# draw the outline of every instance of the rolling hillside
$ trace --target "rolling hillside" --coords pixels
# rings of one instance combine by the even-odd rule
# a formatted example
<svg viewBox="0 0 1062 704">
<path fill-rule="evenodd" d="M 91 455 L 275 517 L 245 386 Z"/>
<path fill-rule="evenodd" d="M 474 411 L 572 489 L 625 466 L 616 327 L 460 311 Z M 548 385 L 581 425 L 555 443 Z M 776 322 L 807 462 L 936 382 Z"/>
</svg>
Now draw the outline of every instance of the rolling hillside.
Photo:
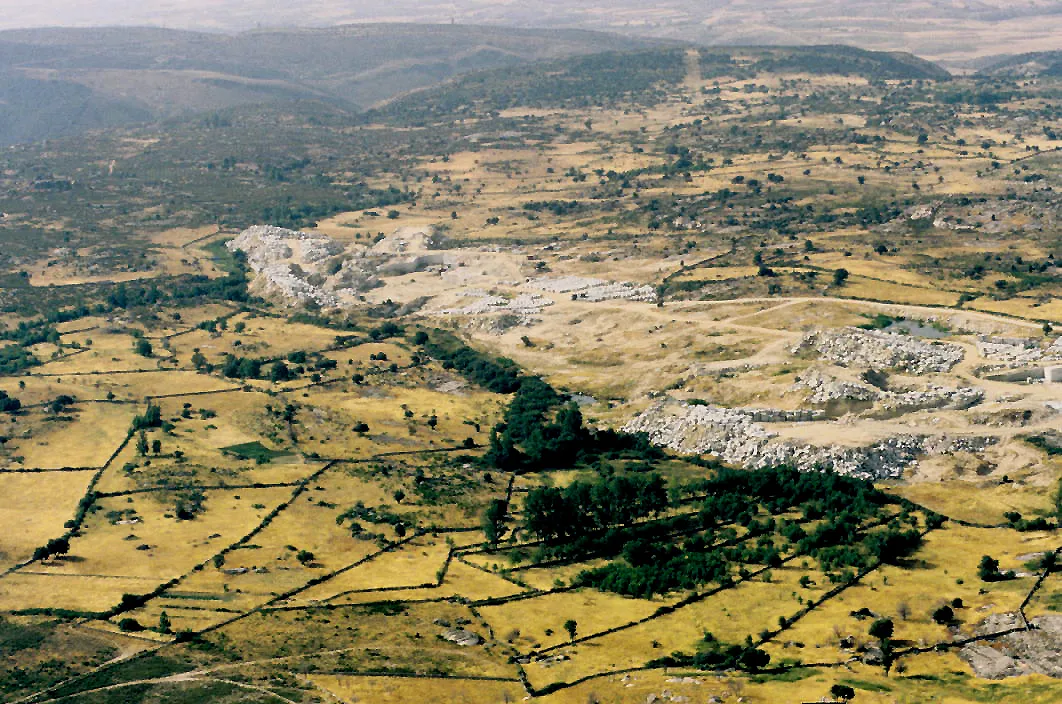
<svg viewBox="0 0 1062 704">
<path fill-rule="evenodd" d="M 304 99 L 328 102 L 347 110 L 358 110 L 395 95 L 434 84 L 461 73 L 566 56 L 645 46 L 646 42 L 612 35 L 576 30 L 533 30 L 427 25 L 368 25 L 314 30 L 258 31 L 229 35 L 142 28 L 21 30 L 0 33 L 0 143 L 32 141 L 97 128 L 245 105 Z"/>
<path fill-rule="evenodd" d="M 499 110 L 516 107 L 586 107 L 631 100 L 641 103 L 651 102 L 670 86 L 678 85 L 687 75 L 689 54 L 682 49 L 660 48 L 645 51 L 621 53 L 611 52 L 556 60 L 528 66 L 508 67 L 461 76 L 443 85 L 394 100 L 372 116 L 418 122 L 434 117 L 452 118 L 457 115 L 472 115 L 478 110 Z M 806 47 L 774 47 L 706 48 L 701 50 L 700 73 L 704 78 L 749 78 L 774 73 L 859 76 L 876 80 L 947 80 L 951 74 L 939 66 L 910 54 L 867 51 L 851 47 L 834 45 Z"/>
<path fill-rule="evenodd" d="M 1053 51 L 1049 52 L 1039 52 L 1007 57 L 989 65 L 980 71 L 981 75 L 1008 78 L 1044 76 L 1062 77 L 1062 51 Z"/>
</svg>

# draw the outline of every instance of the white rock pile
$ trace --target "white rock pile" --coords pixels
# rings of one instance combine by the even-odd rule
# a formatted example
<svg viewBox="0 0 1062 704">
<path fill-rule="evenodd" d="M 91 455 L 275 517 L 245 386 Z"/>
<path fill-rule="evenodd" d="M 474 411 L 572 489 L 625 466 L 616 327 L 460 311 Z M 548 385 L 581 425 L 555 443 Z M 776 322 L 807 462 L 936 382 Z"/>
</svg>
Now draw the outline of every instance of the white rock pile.
<svg viewBox="0 0 1062 704">
<path fill-rule="evenodd" d="M 573 295 L 579 299 L 594 302 L 615 300 L 656 301 L 656 294 L 652 286 L 637 287 L 628 282 L 611 282 L 598 279 L 573 276 L 564 277 L 546 277 L 529 280 L 526 285 L 530 288 L 541 291 L 560 294 L 565 293 Z"/>
<path fill-rule="evenodd" d="M 491 295 L 481 291 L 468 291 L 461 294 L 465 297 L 474 298 L 474 302 L 468 305 L 457 308 L 445 309 L 439 312 L 448 315 L 479 315 L 499 313 L 507 313 L 522 316 L 527 316 L 539 313 L 542 309 L 554 305 L 554 301 L 537 294 L 521 294 L 511 299 L 500 296 Z"/>
<path fill-rule="evenodd" d="M 947 410 L 965 410 L 983 402 L 986 393 L 981 389 L 972 387 L 962 387 L 956 388 L 930 385 L 926 390 L 897 393 L 881 393 L 880 410 L 891 413 L 906 413 L 922 410 L 940 409 Z"/>
<path fill-rule="evenodd" d="M 987 359 L 1011 365 L 1022 365 L 1033 364 L 1040 361 L 1057 361 L 1062 359 L 1062 338 L 1057 338 L 1048 348 L 1043 348 L 1037 340 L 1030 338 L 1005 338 L 985 336 L 980 336 L 976 343 L 979 354 Z"/>
<path fill-rule="evenodd" d="M 353 302 L 358 294 L 380 286 L 380 277 L 399 276 L 424 271 L 445 271 L 453 265 L 448 253 L 427 251 L 435 243 L 429 234 L 412 228 L 402 229 L 370 246 L 355 244 L 346 245 L 326 236 L 270 226 L 259 225 L 248 228 L 228 244 L 229 250 L 245 252 L 250 268 L 257 274 L 256 286 L 265 294 L 276 296 L 296 305 L 312 302 L 322 307 L 334 307 Z"/>
<path fill-rule="evenodd" d="M 233 251 L 240 250 L 246 254 L 249 266 L 256 272 L 279 262 L 296 259 L 303 263 L 312 264 L 344 251 L 341 244 L 325 236 L 306 233 L 268 225 L 257 225 L 248 228 L 227 244 L 228 248 Z"/>
<path fill-rule="evenodd" d="M 878 410 L 890 414 L 899 414 L 931 409 L 964 410 L 982 402 L 986 393 L 981 389 L 973 387 L 948 387 L 931 384 L 920 390 L 896 391 L 883 391 L 871 385 L 835 379 L 816 370 L 810 370 L 800 377 L 792 387 L 794 391 L 811 390 L 807 402 L 813 405 L 827 405 L 834 402 L 873 402 L 878 404 Z"/>
<path fill-rule="evenodd" d="M 991 438 L 903 435 L 887 438 L 868 446 L 857 447 L 817 446 L 780 439 L 757 422 L 746 412 L 718 407 L 660 402 L 630 421 L 622 430 L 631 433 L 646 433 L 651 442 L 683 454 L 716 456 L 725 462 L 752 468 L 786 465 L 805 471 L 832 470 L 844 475 L 873 480 L 898 478 L 923 455 L 982 450 L 996 441 Z"/>
<path fill-rule="evenodd" d="M 809 390 L 811 393 L 807 400 L 812 405 L 826 405 L 832 402 L 846 401 L 859 402 L 876 401 L 879 397 L 880 391 L 872 386 L 839 380 L 823 374 L 815 370 L 810 370 L 798 378 L 792 390 Z"/>
<path fill-rule="evenodd" d="M 843 367 L 859 367 L 894 370 L 917 375 L 949 371 L 964 358 L 964 349 L 956 345 L 945 343 L 932 343 L 916 338 L 892 333 L 854 328 L 844 328 L 837 330 L 814 331 L 807 334 L 793 350 L 794 354 L 809 351 L 813 351 L 826 360 Z"/>
</svg>

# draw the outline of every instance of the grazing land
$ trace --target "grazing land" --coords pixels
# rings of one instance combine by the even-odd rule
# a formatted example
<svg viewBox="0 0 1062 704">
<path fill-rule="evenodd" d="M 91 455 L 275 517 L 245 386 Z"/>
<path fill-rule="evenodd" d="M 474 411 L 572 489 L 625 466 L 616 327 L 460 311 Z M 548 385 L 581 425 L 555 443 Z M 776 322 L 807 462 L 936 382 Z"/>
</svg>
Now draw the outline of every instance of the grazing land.
<svg viewBox="0 0 1062 704">
<path fill-rule="evenodd" d="M 1062 322 L 1058 188 L 1062 188 L 1062 83 L 1050 72 L 956 77 L 920 58 L 839 47 L 698 49 L 668 47 L 567 57 L 470 73 L 355 116 L 318 101 L 226 108 L 205 116 L 9 148 L 0 157 L 0 308 L 0 652 L 11 665 L 0 676 L 4 701 L 45 702 L 671 701 L 1056 702 L 1062 695 L 1057 647 L 1061 634 Z"/>
</svg>

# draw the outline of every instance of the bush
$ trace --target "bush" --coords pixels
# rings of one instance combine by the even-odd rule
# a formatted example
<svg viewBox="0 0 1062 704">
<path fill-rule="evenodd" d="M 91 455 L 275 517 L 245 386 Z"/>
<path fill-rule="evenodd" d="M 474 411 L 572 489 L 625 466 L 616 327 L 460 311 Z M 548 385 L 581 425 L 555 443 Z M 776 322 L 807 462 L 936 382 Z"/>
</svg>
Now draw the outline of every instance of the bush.
<svg viewBox="0 0 1062 704">
<path fill-rule="evenodd" d="M 1004 573 L 999 571 L 999 561 L 985 554 L 981 560 L 978 567 L 978 576 L 982 581 L 989 582 L 1004 581 L 1014 579 L 1016 575 L 1012 570 Z"/>
<path fill-rule="evenodd" d="M 123 618 L 118 623 L 119 629 L 125 632 L 137 632 L 145 630 L 143 626 L 134 618 Z"/>
<path fill-rule="evenodd" d="M 954 622 L 954 611 L 949 605 L 942 605 L 933 611 L 931 617 L 934 622 L 941 625 L 948 625 Z"/>
<path fill-rule="evenodd" d="M 837 700 L 846 701 L 852 700 L 855 696 L 855 691 L 851 686 L 840 684 L 834 684 L 830 690 L 830 695 Z"/>
</svg>

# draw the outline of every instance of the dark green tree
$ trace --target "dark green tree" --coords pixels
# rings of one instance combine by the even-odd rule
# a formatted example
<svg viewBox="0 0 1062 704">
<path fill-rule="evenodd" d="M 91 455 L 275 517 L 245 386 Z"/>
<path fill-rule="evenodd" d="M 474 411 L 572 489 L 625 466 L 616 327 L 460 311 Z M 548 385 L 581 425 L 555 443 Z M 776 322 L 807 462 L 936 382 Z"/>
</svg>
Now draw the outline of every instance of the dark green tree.
<svg viewBox="0 0 1062 704">
<path fill-rule="evenodd" d="M 894 624 L 892 620 L 888 618 L 879 618 L 872 623 L 868 632 L 870 636 L 879 640 L 884 641 L 890 639 L 894 632 Z"/>
<path fill-rule="evenodd" d="M 834 699 L 846 702 L 850 701 L 855 698 L 856 692 L 851 686 L 840 684 L 834 684 L 830 690 L 830 694 Z"/>
<path fill-rule="evenodd" d="M 140 337 L 134 343 L 134 352 L 141 356 L 149 358 L 153 356 L 153 348 L 151 344 L 147 339 Z"/>
<path fill-rule="evenodd" d="M 508 502 L 502 499 L 493 499 L 487 507 L 483 515 L 482 524 L 483 530 L 488 542 L 496 546 L 500 538 L 504 531 L 505 522 L 508 510 Z"/>
<path fill-rule="evenodd" d="M 954 622 L 955 617 L 953 609 L 947 605 L 942 605 L 933 611 L 931 617 L 933 621 L 941 625 L 948 625 Z"/>
</svg>

